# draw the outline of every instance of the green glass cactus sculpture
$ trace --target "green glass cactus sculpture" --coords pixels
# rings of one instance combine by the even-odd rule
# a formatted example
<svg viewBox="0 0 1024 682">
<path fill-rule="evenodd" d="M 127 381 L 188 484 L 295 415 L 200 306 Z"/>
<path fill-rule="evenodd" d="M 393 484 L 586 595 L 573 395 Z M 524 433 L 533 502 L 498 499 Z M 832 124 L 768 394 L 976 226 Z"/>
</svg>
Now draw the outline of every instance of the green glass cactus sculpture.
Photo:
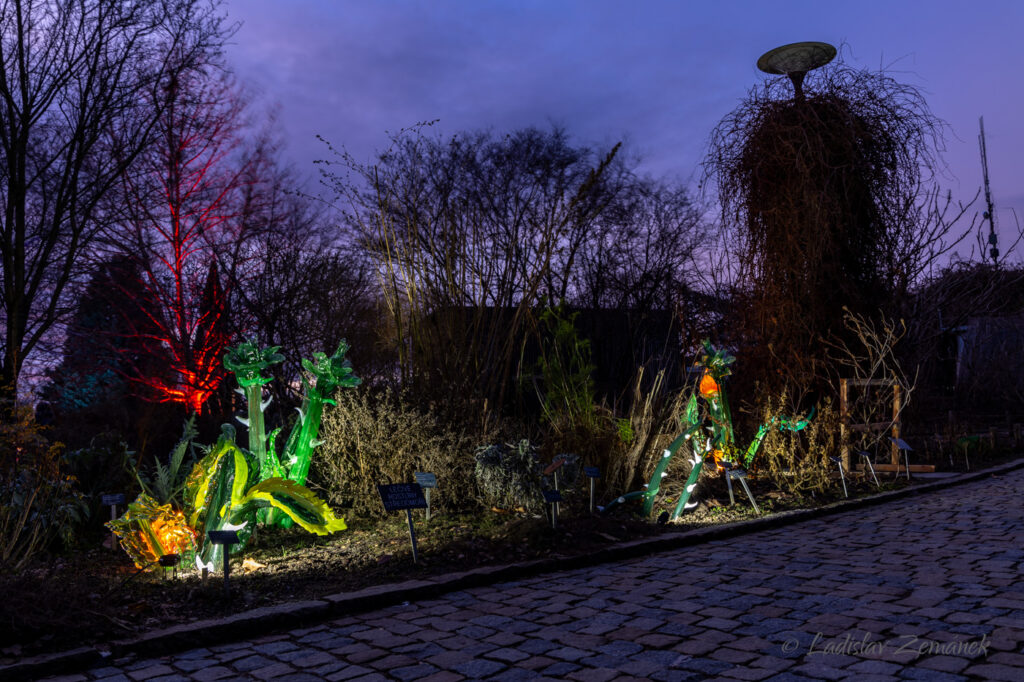
<svg viewBox="0 0 1024 682">
<path fill-rule="evenodd" d="M 318 438 L 324 404 L 335 404 L 329 397 L 338 387 L 350 388 L 361 384 L 361 379 L 354 375 L 350 361 L 344 357 L 350 347 L 343 339 L 334 354 L 330 356 L 319 352 L 313 354 L 313 360 L 302 359 L 302 366 L 315 378 L 311 385 L 304 376 L 302 380 L 306 391 L 302 406 L 299 410 L 299 419 L 289 437 L 285 448 L 288 479 L 304 485 L 309 469 L 313 451 L 321 442 Z"/>
<path fill-rule="evenodd" d="M 226 424 L 217 443 L 193 470 L 186 485 L 185 517 L 190 526 L 198 532 L 202 543 L 197 555 L 197 565 L 211 567 L 220 563 L 224 546 L 210 543 L 208 533 L 212 530 L 236 530 L 241 541 L 236 547 L 242 548 L 254 529 L 258 510 L 272 508 L 310 532 L 323 535 L 347 528 L 344 521 L 336 517 L 326 504 L 309 490 L 287 479 L 275 477 L 260 480 L 253 456 L 236 447 L 234 428 Z"/>
<path fill-rule="evenodd" d="M 322 442 L 318 439 L 324 404 L 334 404 L 329 396 L 339 387 L 356 387 L 362 380 L 355 376 L 350 361 L 344 357 L 350 346 L 343 339 L 334 353 L 329 356 L 321 352 L 314 353 L 312 360 L 302 358 L 302 366 L 312 377 L 312 382 L 304 375 L 301 380 L 306 391 L 302 405 L 297 409 L 299 417 L 287 440 L 281 458 L 277 456 L 275 442 L 280 429 L 275 429 L 268 438 L 265 433 L 264 411 L 270 401 L 262 402 L 262 387 L 272 379 L 262 372 L 284 359 L 277 353 L 278 347 L 260 348 L 256 342 L 246 342 L 229 349 L 224 359 L 226 368 L 234 373 L 248 404 L 248 418 L 237 418 L 249 428 L 249 451 L 257 458 L 260 481 L 272 477 L 286 478 L 300 486 L 306 483 L 314 449 Z M 258 521 L 289 527 L 294 520 L 269 508 L 260 512 Z"/>
<path fill-rule="evenodd" d="M 253 341 L 246 341 L 228 349 L 223 360 L 226 369 L 234 374 L 239 385 L 238 391 L 246 398 L 248 409 L 247 418 L 236 417 L 248 430 L 248 448 L 259 464 L 259 474 L 261 479 L 285 475 L 272 448 L 267 448 L 264 413 L 271 400 L 262 400 L 262 387 L 272 381 L 272 377 L 262 375 L 271 366 L 282 362 L 285 358 L 278 353 L 279 346 L 261 348 Z"/>
</svg>

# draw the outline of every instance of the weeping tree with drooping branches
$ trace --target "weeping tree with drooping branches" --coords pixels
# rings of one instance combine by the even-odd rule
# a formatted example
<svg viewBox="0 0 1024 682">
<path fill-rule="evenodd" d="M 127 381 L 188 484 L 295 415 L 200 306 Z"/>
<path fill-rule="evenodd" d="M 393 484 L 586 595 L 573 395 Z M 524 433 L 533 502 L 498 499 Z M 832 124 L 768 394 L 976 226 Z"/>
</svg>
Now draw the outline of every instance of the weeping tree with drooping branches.
<svg viewBox="0 0 1024 682">
<path fill-rule="evenodd" d="M 717 184 L 737 277 L 733 281 L 742 350 L 763 389 L 820 392 L 833 377 L 826 361 L 826 339 L 842 342 L 844 309 L 873 318 L 891 309 L 916 281 L 921 263 L 932 263 L 960 240 L 948 238 L 952 225 L 965 209 L 948 221 L 930 185 L 939 163 L 943 124 L 932 115 L 920 91 L 883 73 L 855 69 L 839 62 L 808 73 L 804 98 L 794 98 L 789 80 L 777 77 L 754 89 L 713 131 L 705 175 Z M 936 210 L 914 210 L 933 205 Z"/>
</svg>

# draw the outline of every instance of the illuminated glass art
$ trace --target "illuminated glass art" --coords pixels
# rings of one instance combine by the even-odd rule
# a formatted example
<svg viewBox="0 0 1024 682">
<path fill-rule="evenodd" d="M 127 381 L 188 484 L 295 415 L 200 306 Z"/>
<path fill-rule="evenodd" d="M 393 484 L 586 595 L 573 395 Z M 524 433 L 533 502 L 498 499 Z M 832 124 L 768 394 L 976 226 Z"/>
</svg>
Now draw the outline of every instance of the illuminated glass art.
<svg viewBox="0 0 1024 682">
<path fill-rule="evenodd" d="M 733 426 L 727 397 L 723 387 L 723 379 L 732 373 L 729 367 L 736 359 L 722 350 L 714 348 L 708 340 L 703 340 L 704 353 L 695 363 L 702 371 L 696 388 L 692 391 L 681 419 L 683 430 L 662 453 L 649 482 L 642 490 L 628 493 L 613 500 L 606 509 L 631 500 L 642 499 L 642 515 L 649 516 L 660 491 L 662 481 L 667 475 L 667 467 L 673 456 L 687 443 L 690 447 L 692 469 L 670 517 L 673 521 L 685 510 L 695 508 L 698 503 L 690 501 L 706 459 L 710 457 L 717 470 L 745 469 L 751 466 L 766 435 L 773 427 L 782 430 L 799 431 L 806 427 L 811 417 L 796 419 L 773 418 L 761 426 L 752 442 L 741 457 L 734 444 Z"/>
<path fill-rule="evenodd" d="M 187 522 L 182 510 L 176 510 L 169 504 L 161 505 L 153 498 L 143 493 L 128 508 L 125 514 L 107 524 L 118 538 L 121 545 L 139 569 L 156 567 L 160 557 L 171 554 L 177 554 L 184 557 L 191 557 L 197 550 L 197 533 Z"/>
<path fill-rule="evenodd" d="M 312 383 L 303 376 L 306 393 L 298 420 L 289 437 L 281 459 L 275 452 L 275 439 L 281 428 L 274 430 L 267 438 L 263 414 L 270 402 L 262 400 L 262 387 L 272 379 L 263 372 L 283 360 L 276 347 L 262 347 L 247 341 L 227 350 L 223 365 L 235 375 L 248 406 L 248 417 L 238 419 L 249 428 L 248 450 L 236 445 L 235 428 L 224 424 L 220 439 L 192 469 L 185 484 L 183 510 L 158 504 L 144 493 L 130 505 L 125 515 L 107 524 L 118 536 L 123 547 L 140 568 L 153 564 L 163 555 L 173 553 L 193 557 L 197 566 L 211 568 L 222 563 L 224 546 L 210 542 L 208 532 L 215 530 L 235 530 L 240 541 L 232 551 L 241 551 L 259 522 L 289 526 L 297 524 L 311 533 L 324 535 L 347 528 L 343 520 L 334 516 L 327 504 L 304 486 L 313 450 L 320 444 L 318 437 L 324 403 L 332 403 L 328 396 L 338 387 L 353 387 L 361 383 L 344 356 L 350 346 L 343 340 L 332 356 L 315 352 L 312 361 L 303 359 L 302 364 L 312 377 Z"/>
<path fill-rule="evenodd" d="M 351 388 L 361 384 L 361 379 L 354 375 L 350 361 L 344 357 L 350 347 L 343 339 L 333 355 L 315 352 L 312 360 L 302 358 L 302 366 L 311 377 L 302 376 L 305 395 L 301 408 L 296 408 L 300 415 L 287 440 L 281 457 L 277 457 L 275 445 L 280 428 L 276 429 L 267 437 L 265 431 L 264 411 L 271 401 L 262 401 L 262 386 L 272 380 L 262 373 L 272 365 L 282 361 L 284 357 L 277 353 L 278 347 L 261 348 L 253 342 L 244 342 L 230 349 L 224 359 L 225 367 L 235 375 L 248 404 L 248 417 L 239 419 L 249 430 L 249 452 L 257 458 L 260 481 L 272 477 L 286 478 L 300 486 L 305 485 L 314 449 L 322 442 L 318 439 L 324 404 L 334 404 L 329 397 L 338 387 Z M 259 520 L 287 527 L 294 522 L 290 517 L 267 510 L 261 512 Z"/>
<path fill-rule="evenodd" d="M 234 428 L 225 424 L 220 440 L 195 467 L 186 482 L 184 511 L 187 522 L 200 533 L 201 546 L 196 558 L 197 565 L 212 568 L 222 562 L 223 545 L 210 543 L 208 533 L 212 530 L 237 530 L 240 541 L 235 547 L 239 550 L 243 548 L 255 527 L 257 512 L 263 509 L 274 509 L 312 533 L 323 535 L 347 528 L 344 521 L 336 517 L 326 504 L 308 489 L 285 478 L 273 477 L 260 480 L 255 458 L 234 445 Z"/>
</svg>

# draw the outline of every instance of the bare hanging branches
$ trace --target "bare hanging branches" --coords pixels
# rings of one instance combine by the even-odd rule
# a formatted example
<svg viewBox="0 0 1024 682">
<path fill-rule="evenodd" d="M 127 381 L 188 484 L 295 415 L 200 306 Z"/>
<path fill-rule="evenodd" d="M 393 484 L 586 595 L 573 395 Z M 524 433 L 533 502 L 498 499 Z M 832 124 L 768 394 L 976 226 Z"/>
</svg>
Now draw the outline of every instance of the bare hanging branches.
<svg viewBox="0 0 1024 682">
<path fill-rule="evenodd" d="M 850 397 L 847 407 L 847 414 L 851 423 L 861 424 L 887 422 L 887 427 L 860 432 L 857 436 L 856 449 L 872 451 L 881 443 L 886 443 L 893 423 L 898 421 L 911 402 L 911 397 L 917 385 L 917 370 L 910 376 L 904 369 L 897 352 L 897 344 L 907 335 L 907 327 L 903 320 L 893 321 L 880 314 L 877 320 L 847 311 L 843 319 L 847 332 L 845 340 L 829 342 L 830 357 L 838 366 L 843 377 L 854 380 L 852 384 L 858 388 Z M 900 397 L 898 410 L 892 410 L 894 387 L 899 387 Z"/>
</svg>

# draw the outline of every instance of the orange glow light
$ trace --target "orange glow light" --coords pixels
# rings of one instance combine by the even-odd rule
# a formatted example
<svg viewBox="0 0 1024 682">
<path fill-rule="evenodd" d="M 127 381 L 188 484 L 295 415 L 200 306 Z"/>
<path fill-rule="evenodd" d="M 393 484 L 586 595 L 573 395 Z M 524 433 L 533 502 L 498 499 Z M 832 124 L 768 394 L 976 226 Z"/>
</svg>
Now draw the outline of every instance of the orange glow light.
<svg viewBox="0 0 1024 682">
<path fill-rule="evenodd" d="M 196 549 L 198 534 L 185 521 L 183 513 L 179 511 L 175 511 L 168 515 L 158 518 L 151 522 L 151 528 L 161 546 L 159 552 L 153 552 L 157 557 L 165 554 L 179 554 Z"/>
<path fill-rule="evenodd" d="M 712 376 L 705 370 L 699 385 L 699 390 L 702 396 L 706 398 L 716 397 L 720 391 L 718 384 Z"/>
</svg>

